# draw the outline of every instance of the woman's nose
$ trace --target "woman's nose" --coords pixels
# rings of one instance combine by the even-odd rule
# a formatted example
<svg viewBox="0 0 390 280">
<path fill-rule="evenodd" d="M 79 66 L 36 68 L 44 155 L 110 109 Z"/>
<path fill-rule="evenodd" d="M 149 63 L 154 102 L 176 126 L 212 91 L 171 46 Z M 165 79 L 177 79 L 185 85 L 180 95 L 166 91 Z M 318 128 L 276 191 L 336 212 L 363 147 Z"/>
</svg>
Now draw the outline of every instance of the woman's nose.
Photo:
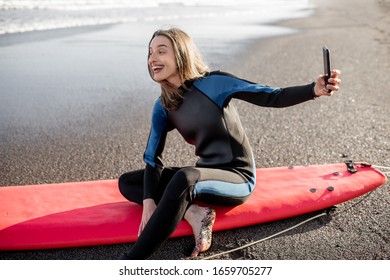
<svg viewBox="0 0 390 280">
<path fill-rule="evenodd" d="M 154 54 L 150 54 L 149 57 L 148 61 L 149 63 L 150 64 L 155 61 L 155 57 Z"/>
</svg>

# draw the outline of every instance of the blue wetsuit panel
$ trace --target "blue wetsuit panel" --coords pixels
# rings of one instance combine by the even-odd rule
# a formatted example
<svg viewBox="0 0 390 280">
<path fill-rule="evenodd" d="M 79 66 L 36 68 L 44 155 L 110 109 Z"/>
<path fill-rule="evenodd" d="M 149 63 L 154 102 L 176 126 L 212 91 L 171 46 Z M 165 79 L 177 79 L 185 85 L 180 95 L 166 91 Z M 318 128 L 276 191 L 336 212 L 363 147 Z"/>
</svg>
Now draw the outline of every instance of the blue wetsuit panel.
<svg viewBox="0 0 390 280">
<path fill-rule="evenodd" d="M 265 93 L 269 94 L 278 93 L 282 90 L 279 88 L 271 88 L 271 87 L 246 81 L 232 76 L 216 72 L 216 74 L 211 74 L 205 78 L 194 81 L 194 86 L 206 95 L 212 100 L 221 108 L 226 105 L 226 101 L 230 100 L 234 94 L 241 92 L 242 93 Z"/>
</svg>

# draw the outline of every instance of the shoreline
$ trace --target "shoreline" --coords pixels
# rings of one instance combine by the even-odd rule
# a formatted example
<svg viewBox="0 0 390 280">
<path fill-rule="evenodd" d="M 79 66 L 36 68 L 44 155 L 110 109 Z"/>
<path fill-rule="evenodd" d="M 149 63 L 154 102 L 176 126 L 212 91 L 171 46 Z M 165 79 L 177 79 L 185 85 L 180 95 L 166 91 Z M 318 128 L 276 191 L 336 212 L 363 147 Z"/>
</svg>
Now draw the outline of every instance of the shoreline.
<svg viewBox="0 0 390 280">
<path fill-rule="evenodd" d="M 236 103 L 253 148 L 258 167 L 311 163 L 328 163 L 345 160 L 339 155 L 390 167 L 390 146 L 388 130 L 390 116 L 386 74 L 390 69 L 389 60 L 382 59 L 390 54 L 386 30 L 380 26 L 390 21 L 375 23 L 374 19 L 383 18 L 386 13 L 375 6 L 383 1 L 368 4 L 363 0 L 350 0 L 321 2 L 317 0 L 318 6 L 314 15 L 308 18 L 294 19 L 277 23 L 299 29 L 300 33 L 257 40 L 245 53 L 236 57 L 237 63 L 224 69 L 249 80 L 284 86 L 311 82 L 322 70 L 322 46 L 325 42 L 331 49 L 333 65 L 342 70 L 343 85 L 341 93 L 331 98 L 323 98 L 291 108 L 281 109 L 258 108 L 241 102 Z M 46 180 L 104 179 L 115 178 L 125 171 L 142 167 L 143 139 L 148 132 L 148 113 L 141 114 L 134 125 L 137 129 L 132 131 L 128 123 L 134 121 L 132 114 L 121 114 L 126 111 L 125 105 L 115 113 L 104 111 L 111 120 L 117 120 L 113 127 L 92 125 L 92 134 L 68 131 L 64 132 L 63 138 L 51 139 L 49 135 L 42 134 L 47 143 L 35 143 L 33 147 L 28 147 L 28 141 L 15 146 L 5 154 L 10 174 L 21 171 L 21 178 L 12 179 L 26 182 Z M 324 218 L 299 228 L 290 233 L 220 259 L 369 259 L 390 259 L 389 235 L 389 182 L 368 196 L 339 205 L 336 216 Z M 0 252 L 0 259 L 116 259 L 130 244 L 118 244 L 105 246 L 35 251 Z M 214 243 L 210 251 L 202 255 L 207 256 L 268 236 L 301 221 L 305 217 L 297 217 L 291 219 L 223 232 L 214 234 Z M 165 151 L 167 165 L 184 165 L 193 162 L 193 151 L 175 134 L 171 134 Z M 183 249 L 191 243 L 192 237 L 169 240 L 153 255 L 152 259 L 184 259 Z M 340 9 L 328 13 L 324 10 L 333 3 Z M 346 18 L 340 16 L 351 6 L 355 7 Z M 46 154 L 55 163 L 49 164 L 44 158 Z M 365 11 L 370 11 L 366 19 L 359 16 Z M 327 31 L 333 35 L 325 40 L 324 35 Z M 79 166 L 73 169 L 68 167 L 78 162 Z M 177 150 L 182 155 L 176 159 Z M 355 81 L 356 77 L 361 78 L 360 82 Z M 360 35 L 363 30 L 365 36 Z M 130 131 L 136 135 L 129 135 Z"/>
<path fill-rule="evenodd" d="M 88 26 L 72 27 L 67 27 L 54 29 L 42 30 L 38 30 L 25 32 L 15 33 L 10 33 L 0 34 L 0 47 L 9 46 L 34 42 L 51 40 L 65 37 L 69 36 L 103 30 L 110 28 L 119 24 L 103 24 L 99 25 Z"/>
</svg>

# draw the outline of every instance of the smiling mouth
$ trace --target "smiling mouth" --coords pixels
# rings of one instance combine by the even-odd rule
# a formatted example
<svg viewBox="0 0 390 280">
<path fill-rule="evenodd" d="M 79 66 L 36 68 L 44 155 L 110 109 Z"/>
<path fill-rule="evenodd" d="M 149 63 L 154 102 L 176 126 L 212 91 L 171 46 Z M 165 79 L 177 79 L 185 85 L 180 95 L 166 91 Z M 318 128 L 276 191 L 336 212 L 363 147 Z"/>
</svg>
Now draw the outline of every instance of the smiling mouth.
<svg viewBox="0 0 390 280">
<path fill-rule="evenodd" d="M 161 72 L 163 68 L 163 66 L 153 66 L 152 69 L 154 74 L 157 74 Z"/>
</svg>

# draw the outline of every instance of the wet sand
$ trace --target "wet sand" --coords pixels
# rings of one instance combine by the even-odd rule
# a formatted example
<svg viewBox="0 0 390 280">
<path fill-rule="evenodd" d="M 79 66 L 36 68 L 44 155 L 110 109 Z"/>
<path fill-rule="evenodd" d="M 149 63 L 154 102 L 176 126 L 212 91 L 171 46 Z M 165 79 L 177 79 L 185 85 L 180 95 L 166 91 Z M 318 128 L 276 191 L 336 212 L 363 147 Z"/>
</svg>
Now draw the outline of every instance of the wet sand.
<svg viewBox="0 0 390 280">
<path fill-rule="evenodd" d="M 260 108 L 241 102 L 237 103 L 243 123 L 252 144 L 258 167 L 329 163 L 333 163 L 351 159 L 390 167 L 390 100 L 387 86 L 390 69 L 390 1 L 366 1 L 362 0 L 324 1 L 316 0 L 318 6 L 314 15 L 308 18 L 291 20 L 277 24 L 301 30 L 291 35 L 259 40 L 249 46 L 246 52 L 225 63 L 221 63 L 221 69 L 250 80 L 277 86 L 297 85 L 312 82 L 322 71 L 322 46 L 326 45 L 331 49 L 333 66 L 342 70 L 342 91 L 331 98 L 320 98 L 291 108 L 281 109 Z M 0 150 L 2 157 L 0 185 L 16 185 L 116 178 L 124 172 L 143 167 L 142 156 L 146 139 L 148 135 L 151 105 L 158 92 L 146 77 L 136 85 L 131 85 L 134 91 L 128 94 L 126 81 L 112 76 L 112 84 L 106 85 L 106 89 L 96 94 L 85 110 L 81 111 L 81 105 L 76 103 L 64 109 L 61 121 L 39 114 L 40 100 L 30 100 L 36 108 L 36 118 L 42 122 L 33 122 L 29 119 L 15 119 L 8 123 L 1 123 L 1 143 Z M 329 259 L 390 259 L 389 205 L 390 201 L 389 182 L 367 196 L 339 205 L 335 213 L 304 225 L 288 233 L 241 251 L 223 256 L 218 259 Z M 311 215 L 250 227 L 215 233 L 212 249 L 201 256 L 209 256 L 269 236 L 300 222 Z M 115 259 L 132 244 L 120 244 L 107 246 L 33 251 L 0 252 L 0 259 Z M 180 166 L 194 163 L 193 150 L 184 143 L 175 132 L 169 136 L 165 151 L 166 165 Z M 151 259 L 186 259 L 184 252 L 192 243 L 192 237 L 167 240 Z M 118 60 L 108 66 L 108 73 L 129 70 Z M 140 89 L 147 88 L 156 92 L 142 101 L 137 95 Z M 115 92 L 115 100 L 109 106 L 104 104 L 105 95 Z M 119 42 L 114 52 L 125 51 L 126 45 Z M 64 63 L 64 74 L 77 70 Z M 67 113 L 80 114 L 79 118 L 66 119 Z M 58 81 L 66 85 L 66 77 L 61 76 Z M 43 77 L 41 82 L 53 83 Z M 116 58 L 107 54 L 107 60 Z M 35 47 L 42 46 L 40 40 Z"/>
</svg>

